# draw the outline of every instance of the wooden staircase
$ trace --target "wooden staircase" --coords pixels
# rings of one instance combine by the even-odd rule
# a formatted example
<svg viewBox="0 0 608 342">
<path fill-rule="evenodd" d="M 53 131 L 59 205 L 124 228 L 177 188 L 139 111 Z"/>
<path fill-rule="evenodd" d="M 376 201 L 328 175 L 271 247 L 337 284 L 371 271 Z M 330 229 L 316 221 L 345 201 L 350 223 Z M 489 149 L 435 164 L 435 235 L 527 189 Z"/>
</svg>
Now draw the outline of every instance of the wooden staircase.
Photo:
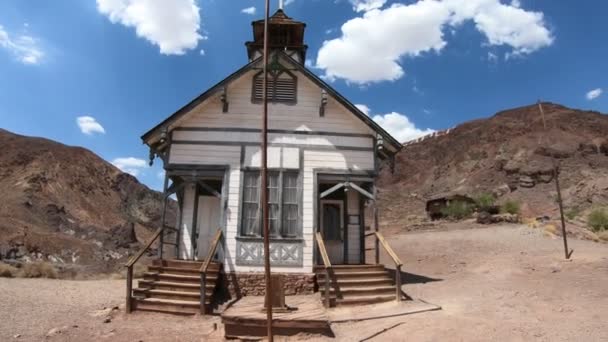
<svg viewBox="0 0 608 342">
<path fill-rule="evenodd" d="M 329 292 L 330 296 L 330 306 L 371 304 L 397 300 L 396 295 L 396 286 L 391 276 L 382 264 L 376 265 L 332 265 L 331 270 L 333 271 L 329 272 L 330 284 Z M 316 266 L 315 271 L 320 292 L 323 292 L 325 285 L 327 272 L 325 266 Z"/>
<path fill-rule="evenodd" d="M 193 315 L 201 312 L 201 275 L 200 270 L 203 265 L 204 261 L 164 260 L 154 260 L 152 265 L 148 267 L 148 272 L 144 272 L 144 278 L 138 282 L 138 287 L 132 289 L 132 304 L 134 310 L 159 312 L 186 315 Z M 205 308 L 208 313 L 212 310 L 214 298 L 222 264 L 215 262 L 210 262 L 206 272 L 205 289 Z"/>
</svg>

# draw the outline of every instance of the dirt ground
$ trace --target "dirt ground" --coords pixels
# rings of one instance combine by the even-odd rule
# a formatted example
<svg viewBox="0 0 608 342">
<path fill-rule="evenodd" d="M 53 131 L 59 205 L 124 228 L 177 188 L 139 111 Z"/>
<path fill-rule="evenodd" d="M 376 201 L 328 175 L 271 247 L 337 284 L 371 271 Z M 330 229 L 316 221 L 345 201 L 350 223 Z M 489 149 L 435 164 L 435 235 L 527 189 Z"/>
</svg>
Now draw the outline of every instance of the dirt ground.
<svg viewBox="0 0 608 342">
<path fill-rule="evenodd" d="M 338 341 L 527 341 L 608 341 L 608 245 L 578 240 L 569 240 L 574 252 L 571 261 L 564 261 L 562 240 L 544 235 L 541 231 L 523 226 L 496 226 L 488 228 L 418 232 L 390 236 L 389 241 L 405 263 L 406 281 L 403 289 L 409 296 L 442 306 L 442 310 L 384 319 L 331 325 Z M 85 281 L 12 279 L 0 278 L 0 341 L 77 341 L 98 340 L 119 341 L 194 341 L 221 340 L 221 326 L 219 317 L 176 317 L 147 313 L 123 314 L 124 280 Z M 313 340 L 321 339 L 311 336 L 299 336 L 298 339 Z"/>
</svg>

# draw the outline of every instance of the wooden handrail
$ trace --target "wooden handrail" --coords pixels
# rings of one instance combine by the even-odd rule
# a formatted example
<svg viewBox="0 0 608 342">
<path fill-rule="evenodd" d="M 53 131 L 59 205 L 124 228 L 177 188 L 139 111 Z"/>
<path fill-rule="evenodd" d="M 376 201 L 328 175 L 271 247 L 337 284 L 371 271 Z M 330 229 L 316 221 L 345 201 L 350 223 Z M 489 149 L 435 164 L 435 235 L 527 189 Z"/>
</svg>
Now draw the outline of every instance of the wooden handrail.
<svg viewBox="0 0 608 342">
<path fill-rule="evenodd" d="M 201 273 L 206 273 L 210 264 L 211 260 L 215 254 L 223 233 L 221 228 L 219 228 L 216 232 L 214 236 L 212 244 L 207 256 L 202 265 L 199 271 Z"/>
<path fill-rule="evenodd" d="M 388 243 L 380 232 L 375 232 L 375 234 L 378 239 L 388 254 L 393 260 L 396 266 L 401 266 L 404 264 L 403 263 Z"/>
<path fill-rule="evenodd" d="M 375 234 L 377 239 L 386 251 L 388 255 L 392 258 L 395 264 L 395 289 L 396 301 L 399 302 L 402 300 L 401 285 L 402 285 L 401 276 L 401 268 L 403 265 L 403 263 L 388 243 L 384 237 L 380 232 L 376 231 Z M 375 252 L 378 252 L 377 248 Z"/>
<path fill-rule="evenodd" d="M 153 235 L 142 249 L 125 264 L 125 266 L 127 269 L 127 275 L 126 279 L 127 283 L 126 290 L 126 312 L 131 314 L 132 310 L 132 296 L 133 270 L 133 266 L 143 255 L 151 246 L 162 234 L 164 228 L 162 225 Z M 162 240 L 159 248 L 162 250 Z"/>
<path fill-rule="evenodd" d="M 163 228 L 159 228 L 153 235 L 152 237 L 146 244 L 135 256 L 131 258 L 125 266 L 126 267 L 132 267 L 143 255 L 151 246 L 154 242 L 161 234 L 163 230 Z"/>
<path fill-rule="evenodd" d="M 325 269 L 333 267 L 332 266 L 327 253 L 323 238 L 322 237 L 320 232 L 315 232 L 315 236 L 318 246 L 324 265 Z"/>
<path fill-rule="evenodd" d="M 206 300 L 206 273 L 208 269 L 212 259 L 216 252 L 218 246 L 223 234 L 222 228 L 218 228 L 216 232 L 212 241 L 211 247 L 208 252 L 207 256 L 199 270 L 200 274 L 200 311 L 201 315 L 206 315 L 206 308 L 205 304 Z"/>
<path fill-rule="evenodd" d="M 315 237 L 323 262 L 325 269 L 325 282 L 324 289 L 325 307 L 329 308 L 331 306 L 330 295 L 330 275 L 332 275 L 332 266 L 327 253 L 323 238 L 320 232 L 316 232 Z"/>
</svg>

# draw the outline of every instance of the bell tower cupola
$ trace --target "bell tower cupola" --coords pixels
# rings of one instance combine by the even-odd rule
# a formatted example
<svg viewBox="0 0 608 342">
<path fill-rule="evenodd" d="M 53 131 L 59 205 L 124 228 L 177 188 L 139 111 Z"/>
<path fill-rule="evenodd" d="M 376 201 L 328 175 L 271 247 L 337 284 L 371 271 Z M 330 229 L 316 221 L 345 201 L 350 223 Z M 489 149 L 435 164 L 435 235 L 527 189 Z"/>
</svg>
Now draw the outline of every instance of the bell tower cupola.
<svg viewBox="0 0 608 342">
<path fill-rule="evenodd" d="M 274 50 L 279 50 L 284 52 L 300 63 L 304 63 L 306 57 L 307 45 L 304 44 L 304 36 L 306 24 L 301 22 L 296 21 L 286 15 L 281 6 L 269 19 L 269 49 L 271 53 Z M 253 41 L 246 42 L 246 44 L 249 61 L 252 61 L 261 56 L 263 51 L 264 37 L 264 19 L 252 22 L 253 32 Z"/>
</svg>

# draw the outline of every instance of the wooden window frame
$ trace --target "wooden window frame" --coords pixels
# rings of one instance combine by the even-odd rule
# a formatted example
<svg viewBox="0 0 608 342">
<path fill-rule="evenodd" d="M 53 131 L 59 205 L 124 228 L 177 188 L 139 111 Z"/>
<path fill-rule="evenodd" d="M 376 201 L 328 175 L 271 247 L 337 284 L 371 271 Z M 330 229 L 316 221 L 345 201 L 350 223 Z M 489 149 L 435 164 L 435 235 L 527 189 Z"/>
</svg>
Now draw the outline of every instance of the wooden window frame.
<svg viewBox="0 0 608 342">
<path fill-rule="evenodd" d="M 302 184 L 299 182 L 300 174 L 300 170 L 272 169 L 268 169 L 268 175 L 278 175 L 278 199 L 277 197 L 278 210 L 277 217 L 279 226 L 277 230 L 279 234 L 272 234 L 272 228 L 270 237 L 274 239 L 288 239 L 301 238 L 303 234 L 302 229 L 302 218 L 300 214 L 303 203 L 302 202 L 303 192 L 301 188 Z M 284 219 L 284 200 L 283 196 L 284 192 L 284 181 L 285 175 L 295 176 L 296 180 L 296 203 L 287 203 L 287 205 L 297 205 L 296 211 L 297 215 L 296 230 L 295 234 L 288 234 L 286 228 L 283 223 Z M 259 169 L 242 170 L 244 179 L 250 174 L 257 174 L 258 203 L 258 232 L 254 234 L 245 234 L 245 215 L 243 210 L 241 214 L 240 223 L 239 236 L 244 237 L 249 237 L 258 238 L 263 236 L 262 225 L 262 209 L 260 205 L 261 201 L 261 173 Z M 245 181 L 241 186 L 241 204 L 244 208 L 245 200 Z M 270 200 L 270 196 L 267 198 Z"/>
</svg>

